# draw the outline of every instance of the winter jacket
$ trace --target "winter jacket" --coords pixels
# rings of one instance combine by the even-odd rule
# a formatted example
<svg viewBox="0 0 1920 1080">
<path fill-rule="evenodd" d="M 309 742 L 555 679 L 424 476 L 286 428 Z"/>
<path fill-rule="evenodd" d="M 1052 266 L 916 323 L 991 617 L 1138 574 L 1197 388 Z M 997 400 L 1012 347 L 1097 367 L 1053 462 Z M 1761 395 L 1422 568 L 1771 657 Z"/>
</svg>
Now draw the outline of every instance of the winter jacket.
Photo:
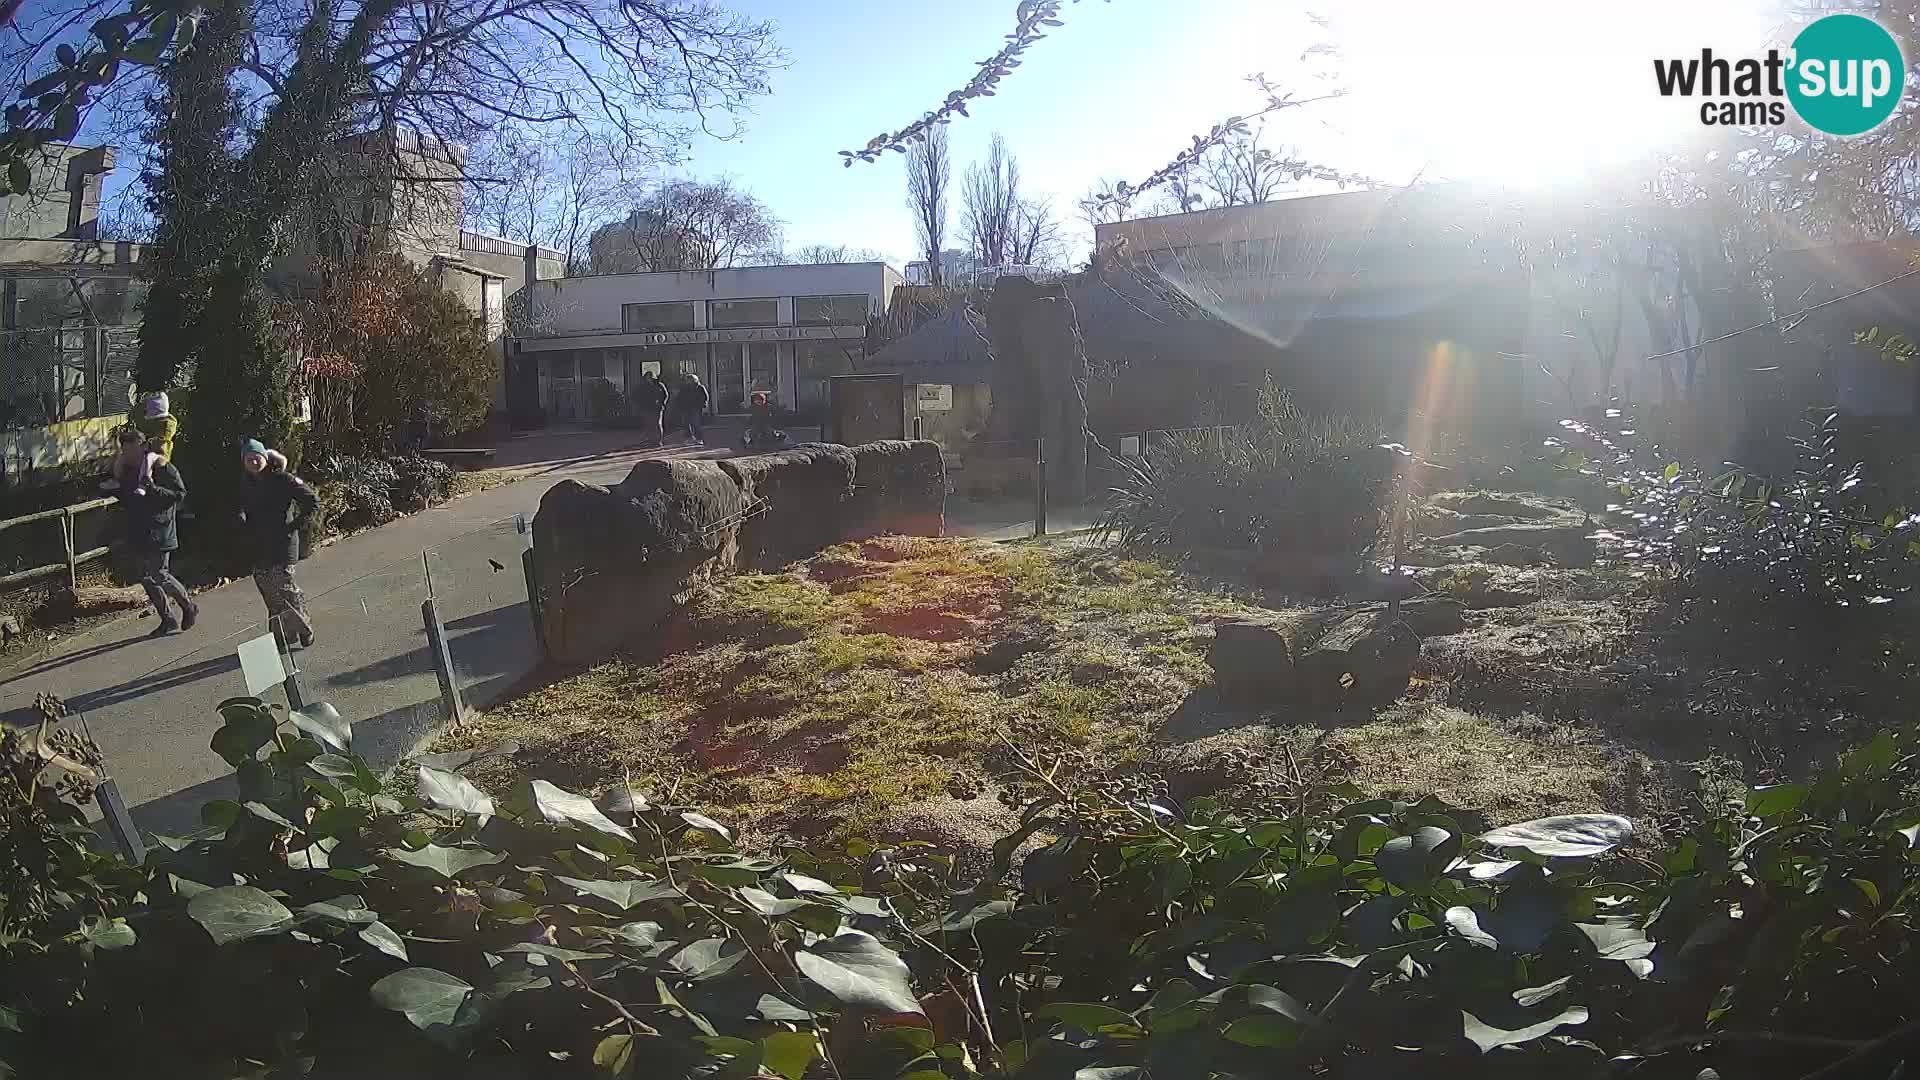
<svg viewBox="0 0 1920 1080">
<path fill-rule="evenodd" d="M 317 496 L 309 486 L 286 470 L 286 459 L 276 452 L 268 452 L 268 467 L 257 474 L 245 474 L 241 493 L 242 515 L 249 554 L 255 571 L 290 566 L 300 559 L 300 534 L 319 506 Z"/>
<path fill-rule="evenodd" d="M 687 382 L 680 387 L 675 398 L 676 411 L 682 415 L 705 412 L 709 403 L 709 393 L 704 385 L 696 382 Z"/>
<path fill-rule="evenodd" d="M 180 473 L 171 463 L 161 460 L 153 465 L 151 475 L 138 495 L 135 488 L 123 486 L 118 492 L 127 543 L 136 552 L 146 553 L 177 550 L 178 545 L 176 516 L 178 507 L 185 497 L 186 489 Z"/>
<path fill-rule="evenodd" d="M 664 408 L 669 399 L 669 392 L 665 384 L 655 379 L 643 379 L 639 391 L 639 400 L 643 408 L 648 408 L 656 410 Z"/>
<path fill-rule="evenodd" d="M 172 459 L 175 440 L 179 429 L 179 421 L 172 414 L 153 417 L 145 415 L 143 403 L 136 403 L 128 415 L 129 422 L 142 433 L 154 451 L 167 458 Z"/>
</svg>

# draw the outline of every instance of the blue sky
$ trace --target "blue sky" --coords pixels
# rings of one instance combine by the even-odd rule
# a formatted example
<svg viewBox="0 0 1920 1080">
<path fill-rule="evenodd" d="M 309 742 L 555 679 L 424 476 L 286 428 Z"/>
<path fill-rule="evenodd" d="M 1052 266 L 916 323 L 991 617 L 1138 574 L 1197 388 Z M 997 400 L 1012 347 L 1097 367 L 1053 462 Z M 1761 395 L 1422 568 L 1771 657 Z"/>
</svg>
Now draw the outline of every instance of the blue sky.
<svg viewBox="0 0 1920 1080">
<path fill-rule="evenodd" d="M 971 76 L 976 62 L 995 52 L 1012 23 L 1013 2 L 903 3 L 898 0 L 734 0 L 730 7 L 776 21 L 792 64 L 773 77 L 773 95 L 759 102 L 743 136 L 726 144 L 703 138 L 685 172 L 733 175 L 785 219 L 788 246 L 824 243 L 875 248 L 902 263 L 915 249 L 900 155 L 843 169 L 837 153 L 914 119 Z M 1169 160 L 1192 137 L 1223 117 L 1255 107 L 1261 98 L 1244 77 L 1263 68 L 1275 76 L 1296 63 L 1314 28 L 1297 14 L 1279 15 L 1279 0 L 1081 0 L 1063 10 L 1065 23 L 1032 48 L 997 96 L 977 102 L 949 128 L 955 182 L 996 130 L 1005 135 L 1032 192 L 1054 197 L 1058 214 L 1078 226 L 1074 201 L 1102 176 L 1141 178 Z M 958 228 L 957 198 L 948 229 Z"/>
</svg>

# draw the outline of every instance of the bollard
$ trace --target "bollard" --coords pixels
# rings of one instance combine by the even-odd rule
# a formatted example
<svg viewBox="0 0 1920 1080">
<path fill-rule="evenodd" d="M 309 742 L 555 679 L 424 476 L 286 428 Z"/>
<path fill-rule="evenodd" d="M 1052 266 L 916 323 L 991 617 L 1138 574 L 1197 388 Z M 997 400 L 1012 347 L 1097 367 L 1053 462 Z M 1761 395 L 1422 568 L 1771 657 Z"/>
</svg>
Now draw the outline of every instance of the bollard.
<svg viewBox="0 0 1920 1080">
<path fill-rule="evenodd" d="M 923 428 L 923 416 L 916 415 L 913 419 L 912 437 L 916 441 L 920 441 L 924 439 Z"/>
<path fill-rule="evenodd" d="M 1035 439 L 1035 454 L 1033 474 L 1034 514 L 1034 537 L 1042 537 L 1046 535 L 1048 530 L 1047 513 L 1047 467 L 1044 436 Z"/>
<path fill-rule="evenodd" d="M 529 614 L 532 621 L 533 636 L 543 661 L 550 657 L 549 651 L 543 628 L 543 607 L 538 587 L 533 550 L 530 548 L 522 552 L 521 561 L 526 584 Z"/>
</svg>

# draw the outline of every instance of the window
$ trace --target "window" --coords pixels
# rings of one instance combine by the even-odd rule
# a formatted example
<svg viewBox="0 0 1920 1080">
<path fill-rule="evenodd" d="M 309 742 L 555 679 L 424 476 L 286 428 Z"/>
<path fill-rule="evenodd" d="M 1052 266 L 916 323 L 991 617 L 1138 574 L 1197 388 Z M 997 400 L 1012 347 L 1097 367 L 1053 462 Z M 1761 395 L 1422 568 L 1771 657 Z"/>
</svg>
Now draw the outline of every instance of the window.
<svg viewBox="0 0 1920 1080">
<path fill-rule="evenodd" d="M 709 328 L 720 329 L 771 326 L 777 325 L 777 300 L 770 298 L 758 299 L 711 301 L 709 307 Z"/>
<path fill-rule="evenodd" d="M 572 352 L 558 352 L 547 361 L 548 378 L 562 380 L 572 380 L 575 376 L 575 369 L 574 356 Z"/>
<path fill-rule="evenodd" d="M 578 378 L 583 379 L 605 378 L 605 366 L 602 352 L 595 350 L 577 350 L 576 355 L 578 370 Z"/>
<path fill-rule="evenodd" d="M 627 332 L 655 332 L 692 330 L 694 326 L 694 311 L 692 302 L 672 302 L 668 303 L 649 303 L 623 304 L 621 309 L 623 330 Z"/>
<path fill-rule="evenodd" d="M 823 410 L 828 396 L 828 379 L 833 376 L 852 373 L 863 358 L 864 348 L 862 342 L 807 341 L 796 344 L 796 408 L 804 412 Z"/>
<path fill-rule="evenodd" d="M 800 296 L 794 298 L 794 324 L 806 326 L 841 325 L 864 325 L 868 319 L 869 303 L 867 294 L 844 294 L 840 295 Z"/>
</svg>

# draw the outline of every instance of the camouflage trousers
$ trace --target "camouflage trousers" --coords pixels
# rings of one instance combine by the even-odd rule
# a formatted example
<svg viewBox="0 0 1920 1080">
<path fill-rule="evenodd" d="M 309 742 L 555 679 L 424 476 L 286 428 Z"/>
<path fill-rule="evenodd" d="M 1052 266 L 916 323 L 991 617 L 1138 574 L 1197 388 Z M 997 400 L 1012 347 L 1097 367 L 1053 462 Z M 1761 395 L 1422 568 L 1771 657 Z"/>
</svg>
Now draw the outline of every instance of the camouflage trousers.
<svg viewBox="0 0 1920 1080">
<path fill-rule="evenodd" d="M 290 639 L 312 636 L 312 628 L 306 617 L 305 595 L 295 581 L 293 566 L 282 566 L 255 571 L 253 578 L 267 608 L 270 628 L 278 631 L 281 638 Z"/>
</svg>

